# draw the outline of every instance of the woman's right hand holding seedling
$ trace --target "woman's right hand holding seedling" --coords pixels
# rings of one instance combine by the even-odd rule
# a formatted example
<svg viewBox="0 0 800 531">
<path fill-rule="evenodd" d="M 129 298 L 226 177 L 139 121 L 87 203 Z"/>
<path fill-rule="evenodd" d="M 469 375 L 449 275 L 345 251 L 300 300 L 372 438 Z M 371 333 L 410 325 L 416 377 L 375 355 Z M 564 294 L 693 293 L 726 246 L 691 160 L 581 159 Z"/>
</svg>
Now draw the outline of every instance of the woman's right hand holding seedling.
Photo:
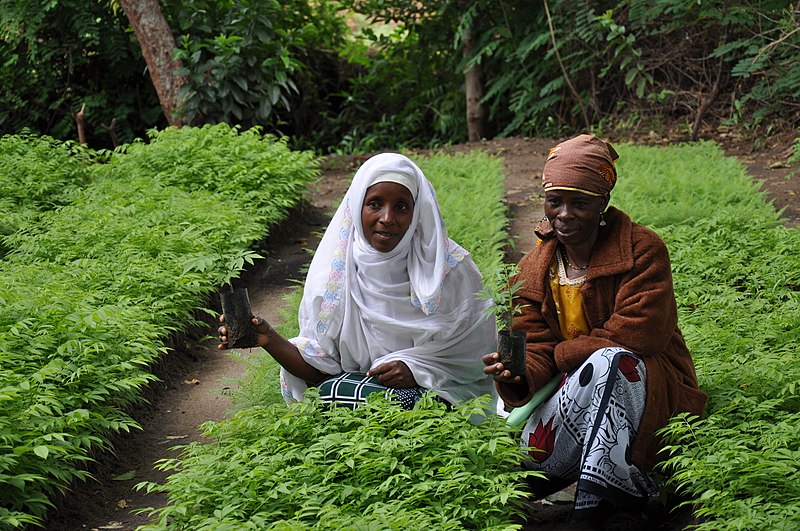
<svg viewBox="0 0 800 531">
<path fill-rule="evenodd" d="M 257 342 L 256 346 L 262 347 L 266 347 L 269 342 L 269 336 L 271 331 L 273 330 L 270 324 L 264 319 L 258 316 L 254 316 L 250 319 L 257 333 Z M 224 325 L 225 321 L 224 314 L 219 316 L 219 322 L 223 324 L 218 329 L 219 340 L 220 342 L 217 347 L 220 351 L 228 348 L 228 328 Z"/>
</svg>

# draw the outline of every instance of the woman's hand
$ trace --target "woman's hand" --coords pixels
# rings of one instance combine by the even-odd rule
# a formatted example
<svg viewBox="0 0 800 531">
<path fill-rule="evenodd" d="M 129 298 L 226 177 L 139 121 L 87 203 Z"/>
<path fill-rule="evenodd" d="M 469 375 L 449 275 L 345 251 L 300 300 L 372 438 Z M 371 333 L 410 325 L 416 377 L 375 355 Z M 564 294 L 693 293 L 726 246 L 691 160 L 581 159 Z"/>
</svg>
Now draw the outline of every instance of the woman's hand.
<svg viewBox="0 0 800 531">
<path fill-rule="evenodd" d="M 522 380 L 520 376 L 512 377 L 510 371 L 505 369 L 503 364 L 499 362 L 500 357 L 498 353 L 494 352 L 486 355 L 482 359 L 485 366 L 483 370 L 485 374 L 492 374 L 495 381 L 505 383 L 520 383 Z"/>
<path fill-rule="evenodd" d="M 254 315 L 251 320 L 256 330 L 257 336 L 257 346 L 266 347 L 269 342 L 269 334 L 272 328 L 267 321 L 262 318 Z M 224 315 L 220 315 L 219 320 L 223 325 L 218 328 L 219 339 L 220 343 L 218 344 L 217 349 L 222 350 L 227 349 L 228 334 L 228 330 L 224 323 L 225 322 Z"/>
<path fill-rule="evenodd" d="M 395 388 L 408 388 L 415 387 L 417 383 L 408 367 L 404 362 L 398 360 L 394 360 L 382 364 L 367 372 L 367 376 L 376 377 L 384 386 Z"/>
<path fill-rule="evenodd" d="M 263 347 L 277 362 L 283 368 L 291 374 L 305 381 L 311 386 L 318 385 L 328 376 L 308 363 L 303 357 L 295 345 L 283 337 L 265 320 L 258 316 L 253 316 L 251 321 L 256 331 L 256 342 L 257 346 Z M 224 325 L 225 320 L 222 314 L 218 321 L 223 324 L 218 329 L 220 343 L 217 348 L 221 350 L 228 348 L 227 341 L 228 328 Z"/>
</svg>

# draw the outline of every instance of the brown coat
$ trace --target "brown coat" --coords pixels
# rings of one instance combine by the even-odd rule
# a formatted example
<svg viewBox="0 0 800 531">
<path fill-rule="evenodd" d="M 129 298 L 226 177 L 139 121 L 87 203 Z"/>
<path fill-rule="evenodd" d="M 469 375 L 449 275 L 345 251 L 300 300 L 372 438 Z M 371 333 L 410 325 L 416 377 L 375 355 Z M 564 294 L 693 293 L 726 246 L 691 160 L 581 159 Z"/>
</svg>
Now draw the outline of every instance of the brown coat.
<svg viewBox="0 0 800 531">
<path fill-rule="evenodd" d="M 634 222 L 623 212 L 611 207 L 604 216 L 608 224 L 601 228 L 591 259 L 585 282 L 581 289 L 585 313 L 591 330 L 590 334 L 566 341 L 561 333 L 548 280 L 548 269 L 559 243 L 546 219 L 536 229 L 541 242 L 520 261 L 520 272 L 515 280 L 523 280 L 516 302 L 523 305 L 522 314 L 514 318 L 514 328 L 527 330 L 527 365 L 524 384 L 497 384 L 498 391 L 507 404 L 516 407 L 528 402 L 536 388 L 541 387 L 557 373 L 575 370 L 596 350 L 606 347 L 623 347 L 644 358 L 647 375 L 647 389 L 645 409 L 630 458 L 637 465 L 649 468 L 666 456 L 656 456 L 662 445 L 655 432 L 666 425 L 670 417 L 681 412 L 702 413 L 708 396 L 698 388 L 693 362 L 677 324 L 677 311 L 668 252 L 665 244 L 656 233 Z"/>
</svg>

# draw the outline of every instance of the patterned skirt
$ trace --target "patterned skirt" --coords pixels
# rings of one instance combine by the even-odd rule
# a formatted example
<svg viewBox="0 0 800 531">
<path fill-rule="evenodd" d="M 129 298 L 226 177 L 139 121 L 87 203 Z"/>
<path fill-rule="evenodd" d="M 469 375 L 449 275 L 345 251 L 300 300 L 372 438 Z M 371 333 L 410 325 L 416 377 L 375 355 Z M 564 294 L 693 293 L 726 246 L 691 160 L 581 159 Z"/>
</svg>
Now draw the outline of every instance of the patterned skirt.
<svg viewBox="0 0 800 531">
<path fill-rule="evenodd" d="M 574 521 L 590 516 L 604 500 L 616 506 L 642 510 L 650 497 L 657 494 L 657 486 L 648 472 L 639 468 L 630 462 L 630 449 L 635 438 L 645 405 L 646 383 L 645 365 L 639 357 L 621 348 L 605 348 L 594 352 L 582 366 L 566 375 L 563 384 L 549 400 L 534 410 L 523 429 L 522 442 L 529 450 L 530 458 L 524 463 L 528 469 L 544 471 L 548 476 L 577 482 L 575 505 L 569 520 Z"/>
<path fill-rule="evenodd" d="M 408 410 L 412 409 L 422 396 L 426 389 L 418 386 L 407 388 L 392 388 L 382 385 L 377 378 L 367 376 L 362 373 L 350 373 L 346 372 L 323 381 L 318 387 L 320 398 L 324 401 L 346 406 L 352 409 L 365 402 L 368 395 L 378 392 L 383 393 L 388 399 L 398 401 L 401 407 Z"/>
</svg>

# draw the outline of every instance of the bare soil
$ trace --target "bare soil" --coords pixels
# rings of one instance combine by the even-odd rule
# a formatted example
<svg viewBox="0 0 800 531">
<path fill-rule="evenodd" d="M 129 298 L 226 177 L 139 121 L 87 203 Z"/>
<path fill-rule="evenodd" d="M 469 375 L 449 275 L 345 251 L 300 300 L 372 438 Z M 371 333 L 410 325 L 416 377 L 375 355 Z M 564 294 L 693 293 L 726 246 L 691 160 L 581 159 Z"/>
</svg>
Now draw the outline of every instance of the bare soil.
<svg viewBox="0 0 800 531">
<path fill-rule="evenodd" d="M 170 341 L 173 352 L 152 370 L 161 379 L 147 390 L 145 403 L 133 408 L 131 414 L 142 427 L 141 431 L 114 437 L 114 453 L 99 455 L 90 470 L 95 479 L 75 486 L 57 502 L 45 526 L 46 530 L 133 530 L 149 521 L 147 514 L 136 512 L 148 507 L 164 507 L 165 496 L 133 490 L 134 485 L 143 481 L 165 482 L 166 474 L 152 468 L 158 460 L 178 456 L 176 447 L 202 438 L 198 426 L 204 422 L 222 420 L 228 415 L 231 404 L 228 394 L 244 373 L 247 357 L 261 355 L 255 350 L 244 350 L 240 359 L 216 350 L 211 336 L 216 328 L 210 318 L 205 318 L 207 327 L 192 330 Z M 277 311 L 310 256 L 307 250 L 315 248 L 321 231 L 344 193 L 355 170 L 367 157 L 328 157 L 320 180 L 309 191 L 306 204 L 294 210 L 287 221 L 275 229 L 261 247 L 267 257 L 244 275 L 240 283 L 248 287 L 254 312 L 272 321 L 277 321 Z M 480 149 L 503 158 L 506 175 L 506 202 L 509 209 L 510 230 L 516 244 L 507 251 L 509 261 L 517 261 L 533 244 L 533 229 L 541 215 L 540 176 L 546 153 L 557 141 L 553 139 L 508 138 L 449 147 L 452 152 Z M 756 181 L 762 181 L 777 209 L 782 209 L 787 226 L 797 227 L 800 222 L 800 177 L 786 178 L 794 169 L 786 162 L 791 152 L 792 134 L 778 135 L 757 152 L 747 140 L 723 133 L 717 139 L 729 155 L 738 157 Z M 526 530 L 545 529 L 556 531 L 582 528 L 566 525 L 564 521 L 571 508 L 572 486 L 548 499 L 531 503 Z M 687 511 L 670 512 L 656 503 L 648 509 L 651 529 L 678 530 L 692 523 Z M 674 140 L 651 135 L 648 143 L 665 144 Z M 217 296 L 209 304 L 219 311 L 219 302 Z"/>
</svg>

